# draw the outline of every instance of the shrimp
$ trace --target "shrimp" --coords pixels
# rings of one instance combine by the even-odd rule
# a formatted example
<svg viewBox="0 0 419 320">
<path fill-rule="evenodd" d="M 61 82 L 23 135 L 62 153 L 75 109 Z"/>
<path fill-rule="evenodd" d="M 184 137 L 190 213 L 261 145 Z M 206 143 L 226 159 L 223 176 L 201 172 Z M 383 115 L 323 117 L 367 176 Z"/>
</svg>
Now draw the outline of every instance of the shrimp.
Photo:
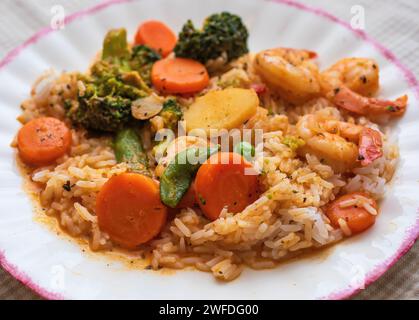
<svg viewBox="0 0 419 320">
<path fill-rule="evenodd" d="M 255 70 L 261 77 L 267 85 L 278 92 L 281 97 L 293 103 L 302 103 L 321 94 L 321 88 L 319 78 L 320 73 L 317 66 L 312 60 L 317 56 L 315 52 L 286 48 L 276 48 L 262 51 L 258 53 L 255 58 Z"/>
<path fill-rule="evenodd" d="M 358 146 L 359 144 L 359 153 L 358 160 L 360 160 L 362 166 L 366 166 L 373 162 L 376 159 L 382 157 L 383 153 L 382 149 L 383 145 L 381 135 L 378 131 L 370 128 L 364 128 L 360 134 L 359 141 Z"/>
<path fill-rule="evenodd" d="M 323 94 L 337 106 L 341 108 L 360 115 L 369 116 L 376 116 L 386 114 L 394 117 L 403 115 L 406 109 L 408 99 L 407 95 L 402 96 L 394 101 L 371 98 L 379 90 L 379 69 L 377 64 L 373 59 L 359 58 L 346 58 L 339 61 L 329 68 L 321 73 L 320 81 Z"/>
<path fill-rule="evenodd" d="M 322 89 L 326 91 L 326 94 L 330 92 L 334 89 L 344 85 L 350 90 L 360 95 L 367 97 L 373 96 L 379 90 L 379 68 L 377 63 L 373 59 L 361 58 L 344 58 L 326 70 L 321 73 L 321 80 L 323 88 Z"/>
<path fill-rule="evenodd" d="M 398 98 L 394 101 L 363 97 L 345 87 L 341 87 L 334 90 L 333 102 L 339 107 L 360 115 L 368 116 L 369 115 L 378 115 L 387 114 L 393 117 L 401 116 L 405 113 L 408 99 L 407 95 L 402 96 Z"/>
<path fill-rule="evenodd" d="M 310 153 L 315 155 L 333 168 L 335 172 L 342 173 L 351 170 L 359 165 L 366 166 L 383 155 L 381 133 L 375 130 L 358 125 L 341 121 L 334 119 L 325 117 L 319 113 L 303 116 L 298 122 L 296 126 L 297 134 L 307 143 L 298 150 L 300 154 Z"/>
</svg>

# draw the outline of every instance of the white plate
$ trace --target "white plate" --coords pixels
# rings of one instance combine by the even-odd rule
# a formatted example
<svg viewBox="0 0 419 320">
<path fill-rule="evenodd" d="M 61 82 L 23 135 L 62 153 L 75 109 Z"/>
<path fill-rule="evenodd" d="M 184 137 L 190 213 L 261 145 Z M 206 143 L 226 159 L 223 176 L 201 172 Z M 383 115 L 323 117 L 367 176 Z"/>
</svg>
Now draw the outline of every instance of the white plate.
<svg viewBox="0 0 419 320">
<path fill-rule="evenodd" d="M 137 1 L 114 0 L 68 17 L 65 29 L 59 31 L 43 30 L 8 55 L 0 64 L 0 261 L 3 267 L 20 280 L 42 295 L 49 298 L 103 298 L 154 299 L 162 298 L 217 299 L 344 298 L 376 279 L 410 248 L 419 233 L 418 215 L 419 199 L 417 192 L 419 175 L 417 138 L 419 134 L 419 127 L 416 120 L 419 116 L 417 83 L 412 73 L 402 67 L 389 51 L 371 40 L 363 32 L 355 32 L 346 24 L 326 13 L 291 1 L 270 2 L 250 0 L 230 1 L 220 0 L 202 1 L 190 0 L 168 1 L 163 0 Z M 84 70 L 98 49 L 107 30 L 116 27 L 126 27 L 132 35 L 140 21 L 152 18 L 164 20 L 176 31 L 190 17 L 199 24 L 208 14 L 225 10 L 241 15 L 250 31 L 249 45 L 252 51 L 278 46 L 307 48 L 318 52 L 323 67 L 347 56 L 363 56 L 377 59 L 381 68 L 381 97 L 394 98 L 405 93 L 409 94 L 409 107 L 407 113 L 396 126 L 401 155 L 401 164 L 381 208 L 382 213 L 371 230 L 337 245 L 325 253 L 285 263 L 272 270 L 256 271 L 246 269 L 240 278 L 230 283 L 218 283 L 210 274 L 194 271 L 180 271 L 167 275 L 152 272 L 129 269 L 121 263 L 85 254 L 75 242 L 56 235 L 43 225 L 35 221 L 31 202 L 22 189 L 22 179 L 17 170 L 10 143 L 19 126 L 15 119 L 19 112 L 19 103 L 27 97 L 32 83 L 42 72 L 51 67 L 60 70 Z"/>
</svg>

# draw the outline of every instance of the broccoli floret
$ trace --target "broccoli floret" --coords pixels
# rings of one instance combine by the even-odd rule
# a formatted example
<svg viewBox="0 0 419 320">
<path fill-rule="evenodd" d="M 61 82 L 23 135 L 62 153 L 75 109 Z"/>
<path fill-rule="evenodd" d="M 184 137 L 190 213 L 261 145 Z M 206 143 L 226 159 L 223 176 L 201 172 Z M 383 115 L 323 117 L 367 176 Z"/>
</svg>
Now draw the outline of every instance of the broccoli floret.
<svg viewBox="0 0 419 320">
<path fill-rule="evenodd" d="M 136 48 L 130 53 L 126 38 L 126 32 L 124 29 L 110 30 L 105 38 L 102 53 L 102 59 L 93 64 L 88 75 L 80 75 L 78 80 L 83 83 L 82 88 L 78 92 L 77 103 L 66 102 L 65 105 L 67 111 L 67 115 L 75 125 L 79 125 L 89 129 L 112 132 L 119 130 L 127 124 L 136 121 L 132 116 L 131 111 L 131 105 L 134 100 L 145 97 L 149 94 L 150 90 L 142 77 L 143 72 L 149 75 L 152 63 L 160 57 L 145 47 Z"/>
<path fill-rule="evenodd" d="M 68 115 L 74 124 L 82 126 L 86 128 L 95 130 L 113 132 L 118 130 L 131 121 L 131 100 L 118 97 L 111 97 L 113 96 L 100 97 L 94 96 L 89 99 L 80 98 L 77 108 L 69 110 Z"/>
<path fill-rule="evenodd" d="M 181 119 L 183 115 L 179 105 L 175 99 L 168 99 L 168 100 L 164 102 L 163 107 L 159 114 L 163 119 L 165 128 L 170 128 L 168 129 L 175 130 L 177 127 L 178 123 Z"/>
<path fill-rule="evenodd" d="M 138 71 L 143 80 L 149 85 L 151 84 L 150 75 L 152 66 L 156 61 L 161 59 L 160 55 L 148 47 L 144 45 L 138 45 L 133 48 L 131 53 L 130 64 L 131 69 Z"/>
<path fill-rule="evenodd" d="M 228 62 L 239 57 L 248 52 L 247 42 L 248 36 L 248 32 L 246 27 L 239 16 L 227 12 L 223 12 L 218 14 L 213 14 L 206 19 L 201 30 L 195 28 L 191 20 L 187 21 L 179 35 L 177 44 L 174 50 L 176 56 L 189 58 L 197 60 L 205 64 L 208 60 L 215 59 L 225 54 Z"/>
<path fill-rule="evenodd" d="M 101 60 L 94 64 L 91 69 L 91 76 L 86 76 L 80 75 L 79 80 L 83 82 L 84 90 L 79 90 L 78 95 L 78 104 L 66 104 L 67 108 L 67 115 L 74 124 L 89 129 L 112 132 L 117 131 L 125 125 L 134 121 L 131 112 L 131 107 L 132 101 L 144 97 L 148 95 L 148 89 L 142 81 L 141 77 L 134 71 L 127 72 L 120 68 L 106 61 Z"/>
</svg>

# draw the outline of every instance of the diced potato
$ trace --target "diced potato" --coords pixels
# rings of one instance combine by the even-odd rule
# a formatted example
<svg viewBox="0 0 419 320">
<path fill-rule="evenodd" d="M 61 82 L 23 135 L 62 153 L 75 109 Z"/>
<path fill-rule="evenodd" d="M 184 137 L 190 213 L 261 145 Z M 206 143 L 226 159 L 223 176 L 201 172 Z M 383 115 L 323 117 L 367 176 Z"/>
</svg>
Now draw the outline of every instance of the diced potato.
<svg viewBox="0 0 419 320">
<path fill-rule="evenodd" d="M 229 130 L 234 128 L 238 128 L 254 115 L 259 104 L 259 100 L 257 95 L 254 90 L 235 88 L 230 88 L 218 91 L 212 91 L 203 96 L 196 99 L 196 100 L 183 115 L 186 122 L 186 129 L 188 132 L 195 129 L 204 129 L 208 136 L 211 129 L 225 129 Z"/>
</svg>

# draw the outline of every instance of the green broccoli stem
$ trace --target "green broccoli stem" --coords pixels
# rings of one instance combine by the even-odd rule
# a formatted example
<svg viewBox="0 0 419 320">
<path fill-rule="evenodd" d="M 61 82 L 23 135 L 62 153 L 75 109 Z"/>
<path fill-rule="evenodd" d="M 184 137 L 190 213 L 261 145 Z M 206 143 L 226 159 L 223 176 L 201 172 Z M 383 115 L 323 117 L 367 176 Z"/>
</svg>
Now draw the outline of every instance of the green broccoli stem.
<svg viewBox="0 0 419 320">
<path fill-rule="evenodd" d="M 105 37 L 103 44 L 102 59 L 113 58 L 121 58 L 128 57 L 129 53 L 127 41 L 127 33 L 125 29 L 121 28 L 122 29 L 114 29 L 109 31 Z"/>
</svg>

